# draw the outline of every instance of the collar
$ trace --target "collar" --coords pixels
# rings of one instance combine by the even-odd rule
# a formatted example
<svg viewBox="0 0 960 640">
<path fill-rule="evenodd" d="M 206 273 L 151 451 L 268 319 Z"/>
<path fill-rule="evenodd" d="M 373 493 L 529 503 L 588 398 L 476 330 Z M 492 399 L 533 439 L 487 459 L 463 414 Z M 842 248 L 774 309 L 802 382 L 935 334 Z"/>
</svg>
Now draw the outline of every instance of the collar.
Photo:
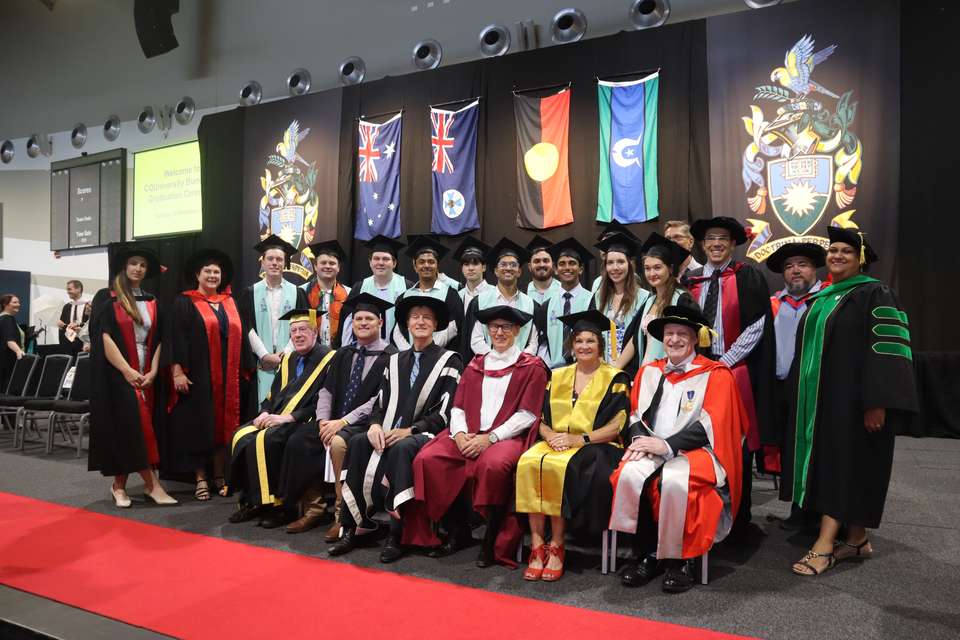
<svg viewBox="0 0 960 640">
<path fill-rule="evenodd" d="M 516 294 L 511 297 L 507 297 L 504 293 L 502 289 L 497 286 L 497 297 L 504 300 L 508 302 L 512 302 L 519 299 L 521 292 L 518 287 Z"/>
<path fill-rule="evenodd" d="M 578 282 L 573 289 L 567 290 L 561 286 L 559 290 L 559 296 L 562 300 L 564 294 L 569 293 L 575 298 L 587 292 L 585 288 Z"/>
<path fill-rule="evenodd" d="M 733 258 L 730 258 L 724 263 L 718 267 L 716 267 L 708 261 L 703 265 L 703 276 L 711 276 L 713 272 L 718 271 L 722 272 L 730 266 L 733 262 Z"/>
<path fill-rule="evenodd" d="M 279 284 L 275 287 L 271 286 L 268 280 L 264 277 L 264 283 L 267 291 L 278 291 L 282 290 L 283 286 L 283 281 L 282 277 Z"/>
<path fill-rule="evenodd" d="M 440 280 L 439 277 L 429 289 L 423 289 L 420 281 L 418 280 L 417 284 L 412 288 L 418 291 L 423 293 L 427 293 L 431 291 L 436 291 L 440 289 Z"/>
<path fill-rule="evenodd" d="M 481 278 L 476 287 L 472 289 L 470 288 L 469 284 L 465 284 L 464 287 L 472 296 L 482 291 L 491 286 L 484 278 Z"/>
<path fill-rule="evenodd" d="M 692 362 L 697 356 L 695 349 L 689 356 L 680 363 L 675 365 L 671 363 L 668 358 L 664 366 L 664 374 L 673 373 L 685 373 L 692 368 L 696 368 L 692 364 Z"/>
<path fill-rule="evenodd" d="M 388 345 L 387 341 L 378 336 L 377 339 L 372 342 L 368 345 L 364 345 L 357 343 L 353 346 L 358 352 L 361 347 L 364 347 L 368 353 L 374 351 L 378 352 L 382 352 Z"/>
<path fill-rule="evenodd" d="M 484 359 L 484 370 L 495 371 L 509 367 L 516 363 L 520 356 L 521 351 L 515 343 L 507 351 L 500 353 L 493 349 L 485 354 Z"/>
<path fill-rule="evenodd" d="M 823 288 L 823 283 L 818 279 L 810 289 L 804 294 L 798 297 L 789 294 L 786 287 L 775 294 L 775 296 L 781 300 L 783 300 L 788 297 L 794 300 L 801 301 L 818 292 Z"/>
</svg>

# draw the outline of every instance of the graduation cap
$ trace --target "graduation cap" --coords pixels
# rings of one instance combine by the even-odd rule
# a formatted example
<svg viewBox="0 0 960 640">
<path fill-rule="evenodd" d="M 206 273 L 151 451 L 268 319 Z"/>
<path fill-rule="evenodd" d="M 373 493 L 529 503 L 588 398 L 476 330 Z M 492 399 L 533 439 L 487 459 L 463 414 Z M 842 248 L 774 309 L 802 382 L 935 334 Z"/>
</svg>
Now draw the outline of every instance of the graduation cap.
<svg viewBox="0 0 960 640">
<path fill-rule="evenodd" d="M 595 245 L 605 253 L 613 251 L 622 253 L 629 257 L 636 254 L 639 243 L 637 240 L 621 232 L 614 232 L 603 237 L 603 239 Z"/>
<path fill-rule="evenodd" d="M 680 324 L 691 328 L 698 337 L 698 347 L 705 348 L 710 346 L 712 338 L 716 333 L 710 326 L 710 324 L 698 309 L 680 306 L 667 306 L 661 316 L 652 320 L 648 323 L 647 330 L 651 336 L 662 342 L 664 330 L 667 324 Z"/>
<path fill-rule="evenodd" d="M 127 261 L 130 257 L 137 256 L 144 258 L 147 264 L 147 270 L 144 278 L 151 278 L 160 275 L 164 270 L 156 253 L 148 247 L 142 244 L 126 242 L 119 242 L 108 245 L 113 257 L 111 264 L 111 277 L 120 271 L 124 270 Z"/>
<path fill-rule="evenodd" d="M 565 325 L 571 328 L 573 336 L 582 331 L 588 331 L 602 337 L 603 333 L 609 331 L 615 336 L 615 326 L 609 318 L 597 309 L 590 309 L 585 311 L 564 315 L 557 318 Z"/>
<path fill-rule="evenodd" d="M 866 266 L 872 263 L 879 261 L 879 257 L 865 240 L 863 233 L 854 228 L 844 228 L 831 226 L 827 228 L 829 240 L 831 244 L 838 242 L 848 244 L 858 251 L 860 255 L 859 260 L 861 267 Z"/>
<path fill-rule="evenodd" d="M 424 234 L 418 235 L 410 235 L 407 236 L 410 241 L 404 253 L 415 259 L 420 255 L 427 252 L 433 253 L 438 262 L 449 252 L 448 248 L 428 235 Z"/>
<path fill-rule="evenodd" d="M 785 263 L 787 259 L 795 257 L 805 257 L 809 259 L 816 269 L 825 266 L 826 250 L 818 244 L 810 242 L 790 242 L 778 248 L 774 253 L 770 255 L 766 261 L 766 265 L 773 273 L 783 273 Z"/>
<path fill-rule="evenodd" d="M 346 254 L 343 248 L 336 239 L 318 242 L 308 245 L 315 260 L 321 255 L 334 255 L 340 262 L 344 261 Z"/>
<path fill-rule="evenodd" d="M 489 245 L 471 236 L 466 236 L 454 252 L 453 257 L 461 263 L 471 260 L 477 260 L 486 265 L 486 254 L 492 249 Z"/>
<path fill-rule="evenodd" d="M 496 265 L 499 260 L 502 256 L 512 256 L 516 258 L 521 265 L 530 261 L 530 253 L 523 247 L 504 236 L 488 253 L 487 264 L 491 264 Z"/>
<path fill-rule="evenodd" d="M 318 317 L 326 312 L 313 309 L 293 309 L 280 316 L 279 320 L 286 320 L 291 323 L 305 321 L 315 328 L 317 327 Z"/>
<path fill-rule="evenodd" d="M 558 262 L 559 258 L 564 256 L 571 257 L 577 260 L 581 266 L 585 266 L 594 259 L 591 251 L 574 238 L 570 237 L 554 244 L 550 248 L 550 252 L 554 262 Z"/>
<path fill-rule="evenodd" d="M 661 259 L 670 266 L 675 275 L 680 266 L 686 258 L 690 256 L 690 252 L 681 246 L 656 232 L 654 232 L 647 239 L 640 248 L 641 255 L 645 256 L 650 255 Z"/>
<path fill-rule="evenodd" d="M 598 241 L 611 234 L 616 233 L 621 233 L 635 240 L 639 241 L 639 237 L 635 234 L 625 225 L 615 220 L 613 220 L 608 223 L 605 223 L 605 227 L 598 237 Z"/>
<path fill-rule="evenodd" d="M 742 224 L 735 219 L 730 217 L 719 216 L 714 218 L 697 220 L 691 226 L 690 231 L 692 236 L 698 241 L 703 241 L 707 231 L 712 228 L 720 228 L 729 231 L 736 245 L 744 244 L 747 240 L 747 234 Z"/>
<path fill-rule="evenodd" d="M 193 286 L 198 286 L 197 273 L 205 266 L 211 264 L 217 264 L 221 270 L 221 283 L 217 289 L 223 291 L 231 282 L 234 273 L 234 269 L 232 261 L 228 255 L 220 250 L 208 248 L 198 250 L 188 258 L 185 264 L 185 275 L 188 282 Z"/>
<path fill-rule="evenodd" d="M 431 296 L 421 295 L 403 295 L 397 301 L 395 305 L 396 315 L 396 321 L 401 327 L 406 327 L 407 319 L 412 308 L 418 306 L 424 306 L 430 308 L 433 312 L 436 318 L 436 329 L 438 330 L 446 328 L 450 321 L 450 313 L 445 301 Z"/>
<path fill-rule="evenodd" d="M 539 234 L 533 237 L 526 245 L 526 249 L 528 250 L 531 257 L 539 251 L 547 251 L 549 254 L 549 249 L 553 243 Z"/>
<path fill-rule="evenodd" d="M 519 327 L 524 325 L 531 321 L 533 317 L 532 315 L 510 306 L 506 305 L 497 305 L 480 310 L 475 314 L 476 320 L 483 324 L 488 324 L 495 320 L 501 320 L 513 323 Z"/>
<path fill-rule="evenodd" d="M 363 292 L 355 296 L 348 298 L 343 305 L 344 310 L 342 315 L 346 315 L 352 312 L 363 311 L 369 312 L 383 318 L 388 310 L 394 306 L 393 303 L 367 292 Z"/>
<path fill-rule="evenodd" d="M 365 242 L 365 246 L 369 249 L 371 253 L 378 252 L 385 252 L 391 254 L 396 260 L 399 250 L 405 246 L 403 242 L 380 234 Z"/>
<path fill-rule="evenodd" d="M 290 257 L 298 252 L 293 245 L 274 234 L 270 234 L 252 247 L 262 255 L 270 249 L 275 248 L 281 249 L 284 253 L 288 262 Z"/>
</svg>

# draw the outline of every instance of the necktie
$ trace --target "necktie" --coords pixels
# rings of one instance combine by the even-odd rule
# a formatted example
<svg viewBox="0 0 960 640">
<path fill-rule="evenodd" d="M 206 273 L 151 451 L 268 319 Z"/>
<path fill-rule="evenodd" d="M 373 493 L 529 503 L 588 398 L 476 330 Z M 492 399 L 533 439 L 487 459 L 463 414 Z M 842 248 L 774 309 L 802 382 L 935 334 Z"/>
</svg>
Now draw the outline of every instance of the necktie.
<svg viewBox="0 0 960 640">
<path fill-rule="evenodd" d="M 565 292 L 563 295 L 564 300 L 563 307 L 563 315 L 567 315 L 571 313 L 572 305 L 572 300 L 573 294 L 569 292 Z M 563 339 L 565 345 L 572 333 L 572 328 L 565 324 L 563 328 Z M 564 359 L 568 361 L 569 352 L 564 353 Z"/>
<path fill-rule="evenodd" d="M 420 370 L 420 366 L 419 359 L 420 361 L 421 352 L 413 351 L 414 361 L 411 370 L 409 385 L 412 390 Z"/>
<path fill-rule="evenodd" d="M 305 358 L 301 357 L 298 361 L 296 367 L 296 378 L 299 378 L 302 374 L 304 370 L 305 364 Z"/>
<path fill-rule="evenodd" d="M 717 306 L 719 294 L 719 279 L 721 274 L 721 270 L 715 270 L 711 275 L 704 307 L 704 314 L 711 327 L 715 326 L 716 320 Z"/>
<path fill-rule="evenodd" d="M 351 369 L 348 385 L 344 396 L 343 405 L 344 411 L 352 410 L 353 402 L 360 388 L 366 355 L 366 349 L 362 345 L 358 350 L 355 360 Z"/>
</svg>

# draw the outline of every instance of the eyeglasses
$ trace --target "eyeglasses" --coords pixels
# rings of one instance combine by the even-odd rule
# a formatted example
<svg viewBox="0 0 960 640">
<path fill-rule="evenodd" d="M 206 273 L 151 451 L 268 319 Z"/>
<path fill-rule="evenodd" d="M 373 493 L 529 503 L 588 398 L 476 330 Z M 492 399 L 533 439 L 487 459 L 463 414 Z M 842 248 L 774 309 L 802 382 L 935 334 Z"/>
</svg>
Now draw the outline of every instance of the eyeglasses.
<svg viewBox="0 0 960 640">
<path fill-rule="evenodd" d="M 489 324 L 488 329 L 491 334 L 500 333 L 509 333 L 513 329 L 515 325 L 507 323 L 509 324 Z"/>
<path fill-rule="evenodd" d="M 498 262 L 497 267 L 503 269 L 519 269 L 519 262 Z"/>
<path fill-rule="evenodd" d="M 732 237 L 727 236 L 715 235 L 708 235 L 704 237 L 704 241 L 709 242 L 730 242 Z"/>
</svg>

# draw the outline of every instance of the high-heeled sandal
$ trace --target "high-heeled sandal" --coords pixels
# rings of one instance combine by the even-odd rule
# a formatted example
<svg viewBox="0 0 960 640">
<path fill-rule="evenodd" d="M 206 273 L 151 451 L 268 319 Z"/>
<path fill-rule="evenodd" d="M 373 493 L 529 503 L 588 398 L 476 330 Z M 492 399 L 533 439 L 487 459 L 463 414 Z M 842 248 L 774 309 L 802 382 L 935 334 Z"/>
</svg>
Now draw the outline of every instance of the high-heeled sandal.
<svg viewBox="0 0 960 640">
<path fill-rule="evenodd" d="M 547 545 L 542 544 L 532 549 L 528 560 L 528 566 L 523 573 L 524 580 L 531 581 L 536 581 L 540 580 L 549 557 L 549 553 Z M 536 559 L 540 560 L 541 564 L 541 568 L 533 568 L 529 566 Z"/>
<path fill-rule="evenodd" d="M 211 499 L 211 495 L 208 483 L 205 479 L 197 480 L 195 494 L 195 498 L 199 501 L 208 501 Z"/>
<path fill-rule="evenodd" d="M 867 537 L 859 544 L 850 543 L 839 539 L 835 541 L 834 555 L 837 563 L 848 560 L 862 561 L 871 558 L 873 553 L 873 548 L 865 549 L 871 543 Z M 851 550 L 853 551 L 843 554 L 838 553 L 838 548 L 841 550 Z"/>
<path fill-rule="evenodd" d="M 792 568 L 793 573 L 800 576 L 809 577 L 818 576 L 834 567 L 837 561 L 833 552 L 829 553 L 822 553 L 816 552 L 811 549 L 807 553 L 801 560 L 795 562 Z M 809 562 L 815 558 L 828 558 L 827 565 L 821 570 L 819 570 Z M 797 570 L 796 565 L 800 565 L 808 568 L 810 572 L 801 571 Z"/>
<path fill-rule="evenodd" d="M 551 582 L 559 580 L 562 576 L 564 572 L 565 548 L 563 544 L 557 545 L 552 543 L 548 549 L 549 556 L 553 556 L 557 558 L 561 565 L 559 569 L 551 569 L 547 566 L 547 561 L 544 562 L 544 569 L 541 578 L 542 581 Z"/>
</svg>

